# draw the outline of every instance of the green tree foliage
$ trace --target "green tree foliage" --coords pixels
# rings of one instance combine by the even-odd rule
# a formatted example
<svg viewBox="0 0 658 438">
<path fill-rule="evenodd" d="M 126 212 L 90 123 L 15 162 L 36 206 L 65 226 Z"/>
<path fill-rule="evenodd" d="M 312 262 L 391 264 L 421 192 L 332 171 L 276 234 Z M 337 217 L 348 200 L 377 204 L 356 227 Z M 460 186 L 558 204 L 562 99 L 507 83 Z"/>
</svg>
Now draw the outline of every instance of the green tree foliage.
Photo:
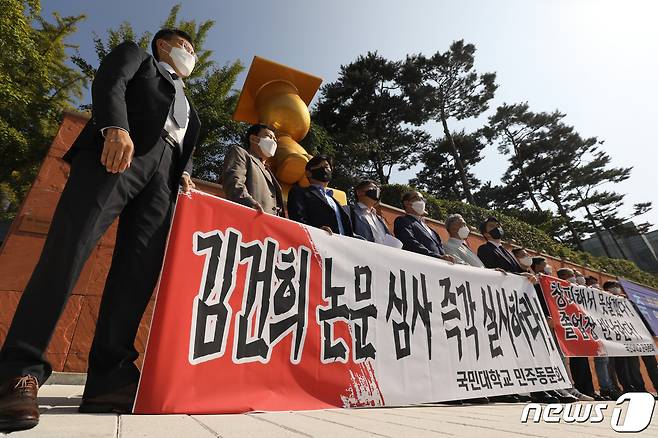
<svg viewBox="0 0 658 438">
<path fill-rule="evenodd" d="M 238 95 L 234 89 L 237 76 L 243 71 L 244 67 L 239 60 L 219 67 L 211 59 L 212 51 L 203 47 L 209 31 L 216 23 L 212 20 L 206 20 L 198 23 L 194 20 L 183 20 L 179 18 L 181 4 L 172 7 L 168 16 L 162 24 L 162 28 L 178 28 L 188 33 L 193 40 L 198 59 L 192 74 L 186 81 L 188 96 L 198 113 L 202 125 L 199 140 L 194 157 L 194 176 L 208 181 L 218 181 L 224 156 L 229 147 L 240 143 L 247 128 L 242 124 L 231 119 L 237 103 Z M 124 41 L 130 40 L 150 51 L 152 33 L 145 32 L 138 36 L 130 22 L 125 22 L 117 29 L 109 29 L 106 41 L 95 35 L 94 42 L 98 62 L 117 45 Z M 96 69 L 92 63 L 76 55 L 72 60 L 91 81 L 95 75 Z"/>
<path fill-rule="evenodd" d="M 433 195 L 438 198 L 452 200 L 462 200 L 464 191 L 459 172 L 453 155 L 450 140 L 445 138 L 432 142 L 426 149 L 421 152 L 420 159 L 423 167 L 409 183 Z M 451 134 L 465 168 L 468 185 L 473 189 L 477 189 L 481 183 L 469 169 L 472 166 L 482 160 L 481 150 L 486 146 L 482 143 L 479 133 L 467 134 L 463 131 Z"/>
<path fill-rule="evenodd" d="M 585 163 L 590 155 L 596 153 L 598 141 L 597 137 L 583 138 L 571 127 L 559 121 L 552 125 L 548 131 L 542 137 L 527 145 L 521 151 L 518 162 L 512 162 L 507 174 L 515 172 L 515 168 L 521 163 L 526 170 L 530 184 L 537 192 L 541 201 L 553 203 L 557 209 L 559 216 L 563 219 L 569 235 L 569 241 L 576 247 L 582 250 L 582 235 L 592 231 L 585 223 L 575 218 L 575 201 L 572 190 L 572 182 L 574 170 Z"/>
<path fill-rule="evenodd" d="M 401 94 L 403 88 L 399 81 L 398 73 L 400 68 L 399 62 L 390 61 L 375 52 L 369 52 L 352 63 L 342 66 L 337 80 L 322 87 L 320 98 L 313 115 L 314 120 L 330 134 L 336 143 L 335 154 L 336 167 L 355 180 L 362 178 L 374 179 L 382 183 L 388 183 L 392 170 L 397 166 L 404 168 L 415 164 L 419 150 L 425 146 L 429 140 L 429 135 L 421 130 L 410 128 L 404 124 L 411 118 L 410 108 Z"/>
<path fill-rule="evenodd" d="M 595 147 L 590 150 L 591 159 L 586 162 L 581 162 L 569 170 L 570 184 L 568 193 L 574 202 L 573 208 L 584 210 L 586 218 L 609 258 L 611 253 L 603 237 L 603 231 L 607 225 L 622 225 L 618 213 L 623 204 L 623 195 L 610 190 L 604 190 L 601 186 L 622 182 L 630 177 L 631 168 L 618 168 L 610 167 L 610 156 Z M 617 246 L 623 256 L 624 252 L 617 241 Z M 616 242 L 615 237 L 611 235 Z"/>
<path fill-rule="evenodd" d="M 41 16 L 39 0 L 1 0 L 0 5 L 0 78 L 0 216 L 5 219 L 13 217 L 33 180 L 50 143 L 58 128 L 64 110 L 72 109 L 72 101 L 80 96 L 86 78 L 66 64 L 67 57 L 65 50 L 70 47 L 65 40 L 76 31 L 78 23 L 84 19 L 84 15 L 63 17 L 56 13 L 50 20 Z"/>
<path fill-rule="evenodd" d="M 491 144 L 496 144 L 500 153 L 510 156 L 509 160 L 512 165 L 505 176 L 504 180 L 509 185 L 520 188 L 525 195 L 520 204 L 529 199 L 538 213 L 542 211 L 535 189 L 531 185 L 522 158 L 527 148 L 540 139 L 543 139 L 550 127 L 560 122 L 564 115 L 556 111 L 552 113 L 535 113 L 529 110 L 528 104 L 526 102 L 512 105 L 504 104 L 498 107 L 495 114 L 489 117 L 488 125 L 482 131 Z"/>
<path fill-rule="evenodd" d="M 488 109 L 488 102 L 492 99 L 497 88 L 495 81 L 496 73 L 486 73 L 478 75 L 474 68 L 474 56 L 476 49 L 473 44 L 465 44 L 463 39 L 452 43 L 448 51 L 442 53 L 438 52 L 429 58 L 423 55 L 408 56 L 402 66 L 400 80 L 404 87 L 403 91 L 410 105 L 415 110 L 411 113 L 416 116 L 414 123 L 420 124 L 433 120 L 441 124 L 460 177 L 464 199 L 471 203 L 476 203 L 472 193 L 464 160 L 453 138 L 447 121 L 452 118 L 460 120 L 476 117 Z"/>
</svg>

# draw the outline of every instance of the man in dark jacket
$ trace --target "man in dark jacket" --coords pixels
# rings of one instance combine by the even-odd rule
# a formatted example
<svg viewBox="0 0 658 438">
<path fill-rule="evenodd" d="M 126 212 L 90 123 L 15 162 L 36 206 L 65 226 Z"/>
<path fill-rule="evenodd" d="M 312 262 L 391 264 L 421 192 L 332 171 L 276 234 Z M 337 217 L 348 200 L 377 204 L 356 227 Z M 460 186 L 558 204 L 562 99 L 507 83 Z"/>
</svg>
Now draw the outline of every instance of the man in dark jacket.
<svg viewBox="0 0 658 438">
<path fill-rule="evenodd" d="M 354 193 L 356 200 L 355 204 L 346 206 L 346 210 L 350 216 L 354 232 L 368 241 L 398 248 L 402 246 L 401 242 L 392 236 L 385 221 L 377 211 L 376 207 L 379 202 L 380 196 L 380 188 L 374 181 L 368 180 L 364 180 L 355 186 Z"/>
<path fill-rule="evenodd" d="M 153 57 L 132 42 L 124 42 L 111 51 L 102 61 L 92 85 L 92 117 L 64 158 L 71 163 L 70 175 L 57 206 L 41 256 L 23 294 L 0 354 L 0 433 L 34 427 L 38 423 L 39 413 L 36 397 L 38 388 L 51 374 L 52 368 L 44 354 L 61 313 L 87 259 L 102 235 L 118 216 L 119 220 L 115 250 L 100 306 L 95 335 L 90 352 L 87 380 L 80 412 L 130 412 L 135 395 L 139 372 L 134 363 L 138 356 L 133 343 L 143 314 L 159 276 L 172 213 L 180 181 L 185 191 L 191 190 L 191 156 L 199 134 L 200 123 L 196 113 L 185 95 L 182 79 L 191 74 L 196 58 L 190 36 L 180 30 L 164 29 L 155 34 L 152 44 Z"/>
<path fill-rule="evenodd" d="M 287 205 L 288 217 L 292 220 L 324 230 L 331 234 L 334 233 L 354 237 L 354 233 L 349 215 L 347 213 L 333 196 L 333 190 L 328 188 L 332 175 L 331 159 L 323 155 L 312 157 L 306 165 L 306 175 L 311 185 L 305 188 L 293 186 L 288 195 Z"/>
<path fill-rule="evenodd" d="M 510 251 L 506 249 L 502 243 L 503 234 L 503 230 L 498 221 L 495 217 L 490 217 L 480 224 L 480 231 L 487 241 L 487 242 L 479 247 L 477 255 L 486 267 L 491 268 L 500 268 L 507 272 L 520 274 L 528 271 L 518 263 L 514 255 Z"/>
<path fill-rule="evenodd" d="M 444 250 L 440 237 L 425 221 L 425 200 L 420 192 L 416 191 L 410 191 L 403 194 L 402 199 L 403 204 L 406 214 L 395 219 L 394 226 L 394 233 L 397 239 L 401 241 L 403 245 L 402 249 L 437 258 L 448 261 L 452 263 L 454 259 L 451 255 L 447 255 Z"/>
</svg>

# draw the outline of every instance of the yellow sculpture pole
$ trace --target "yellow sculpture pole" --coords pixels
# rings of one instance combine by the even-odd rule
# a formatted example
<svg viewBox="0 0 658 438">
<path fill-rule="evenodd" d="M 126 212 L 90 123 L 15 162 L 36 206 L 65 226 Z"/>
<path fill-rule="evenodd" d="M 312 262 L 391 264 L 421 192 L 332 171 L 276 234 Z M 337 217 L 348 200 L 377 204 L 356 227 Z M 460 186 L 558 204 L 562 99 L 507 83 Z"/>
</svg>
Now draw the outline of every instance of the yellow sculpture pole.
<svg viewBox="0 0 658 438">
<path fill-rule="evenodd" d="M 307 134 L 310 127 L 310 114 L 308 108 L 323 79 L 257 56 L 252 62 L 233 117 L 237 121 L 243 121 L 251 124 L 262 123 L 270 127 L 276 133 L 278 146 L 274 157 L 269 160 L 269 164 L 284 190 L 284 199 L 292 185 L 297 184 L 307 187 L 308 181 L 305 176 L 305 165 L 311 157 L 299 143 Z M 334 195 L 341 203 L 346 204 L 346 193 L 335 189 Z"/>
</svg>

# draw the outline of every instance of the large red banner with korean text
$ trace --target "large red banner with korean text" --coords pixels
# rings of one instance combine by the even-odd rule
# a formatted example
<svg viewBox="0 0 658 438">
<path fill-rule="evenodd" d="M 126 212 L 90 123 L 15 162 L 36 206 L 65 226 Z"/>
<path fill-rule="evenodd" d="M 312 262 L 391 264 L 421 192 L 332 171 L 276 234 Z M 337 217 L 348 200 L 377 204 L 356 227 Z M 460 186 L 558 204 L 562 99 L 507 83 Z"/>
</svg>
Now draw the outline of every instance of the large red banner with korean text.
<svg viewBox="0 0 658 438">
<path fill-rule="evenodd" d="M 594 288 L 569 283 L 568 281 L 542 275 L 540 279 L 540 283 L 554 326 L 555 333 L 564 356 L 627 356 L 656 355 L 658 351 L 651 335 L 633 304 L 627 298 Z"/>
<path fill-rule="evenodd" d="M 558 349 L 551 336 L 534 289 L 525 278 L 492 270 L 456 265 L 406 251 L 338 235 L 265 214 L 200 192 L 179 196 L 168 245 L 134 411 L 138 413 L 174 413 L 205 414 L 411 404 L 569 387 Z"/>
</svg>

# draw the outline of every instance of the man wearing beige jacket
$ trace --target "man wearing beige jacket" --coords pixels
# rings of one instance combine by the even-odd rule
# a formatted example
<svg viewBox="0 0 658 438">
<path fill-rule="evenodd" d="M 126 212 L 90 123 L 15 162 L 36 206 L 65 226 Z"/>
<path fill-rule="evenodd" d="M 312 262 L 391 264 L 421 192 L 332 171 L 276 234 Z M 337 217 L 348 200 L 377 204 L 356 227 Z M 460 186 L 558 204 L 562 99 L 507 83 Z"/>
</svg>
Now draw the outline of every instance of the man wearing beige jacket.
<svg viewBox="0 0 658 438">
<path fill-rule="evenodd" d="M 277 146 L 275 134 L 266 125 L 256 124 L 249 128 L 245 137 L 245 147 L 235 146 L 227 153 L 224 163 L 222 178 L 224 190 L 228 199 L 246 206 L 253 208 L 259 212 L 283 216 L 283 201 L 281 187 L 275 177 L 266 164 L 266 160 L 274 155 Z"/>
</svg>

